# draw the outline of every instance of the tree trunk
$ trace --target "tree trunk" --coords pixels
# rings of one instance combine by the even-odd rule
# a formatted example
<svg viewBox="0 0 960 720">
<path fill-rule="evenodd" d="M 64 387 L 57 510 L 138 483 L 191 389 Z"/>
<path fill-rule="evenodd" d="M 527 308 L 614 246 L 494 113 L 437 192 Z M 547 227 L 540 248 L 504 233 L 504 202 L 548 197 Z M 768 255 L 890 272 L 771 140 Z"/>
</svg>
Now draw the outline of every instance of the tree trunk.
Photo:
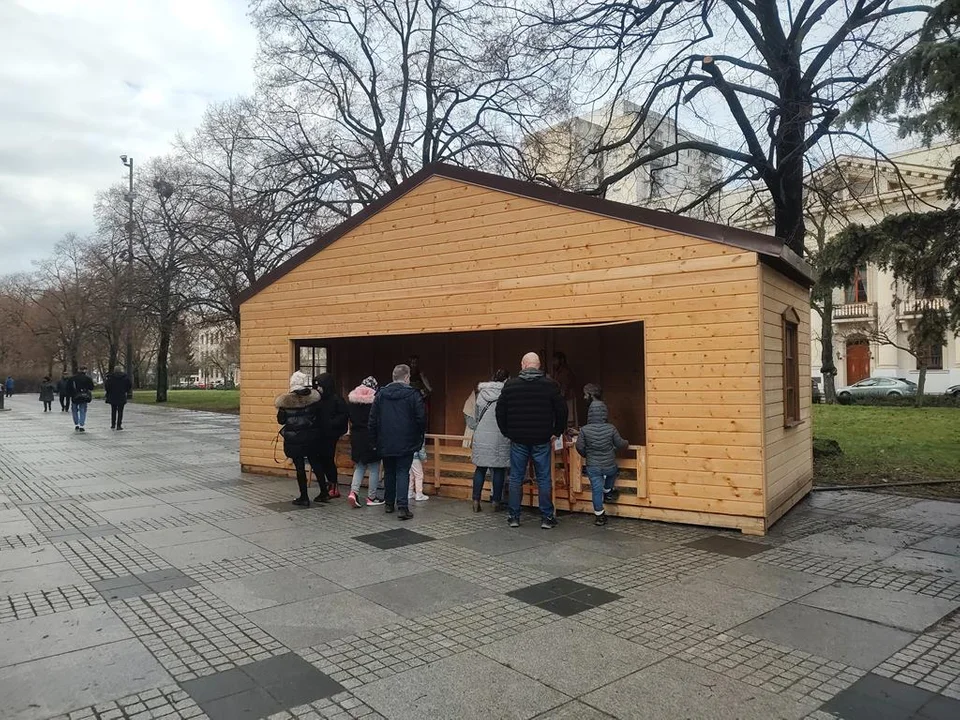
<svg viewBox="0 0 960 720">
<path fill-rule="evenodd" d="M 159 335 L 159 344 L 157 362 L 157 372 L 156 403 L 162 403 L 168 401 L 168 363 L 172 332 L 172 322 L 166 321 L 161 324 Z"/>
<path fill-rule="evenodd" d="M 917 393 L 915 399 L 915 407 L 922 407 L 924 398 L 925 382 L 927 370 L 927 366 L 926 363 L 921 361 L 918 365 L 919 375 L 918 373 Z"/>
<path fill-rule="evenodd" d="M 112 337 L 109 341 L 108 354 L 108 372 L 112 372 L 119 364 L 119 346 L 114 341 Z"/>
<path fill-rule="evenodd" d="M 805 228 L 804 217 L 804 136 L 809 114 L 803 101 L 795 97 L 800 80 L 799 68 L 792 68 L 782 87 L 786 95 L 779 126 L 780 137 L 776 143 L 777 169 L 775 180 L 778 186 L 770 189 L 775 200 L 775 234 L 784 240 L 787 246 L 800 256 L 804 255 Z"/>
<path fill-rule="evenodd" d="M 823 311 L 821 317 L 822 322 L 821 329 L 821 370 L 824 386 L 824 402 L 828 404 L 836 404 L 836 397 L 835 378 L 837 371 L 834 361 L 832 316 L 833 310 L 832 292 L 828 292 L 823 301 Z"/>
</svg>

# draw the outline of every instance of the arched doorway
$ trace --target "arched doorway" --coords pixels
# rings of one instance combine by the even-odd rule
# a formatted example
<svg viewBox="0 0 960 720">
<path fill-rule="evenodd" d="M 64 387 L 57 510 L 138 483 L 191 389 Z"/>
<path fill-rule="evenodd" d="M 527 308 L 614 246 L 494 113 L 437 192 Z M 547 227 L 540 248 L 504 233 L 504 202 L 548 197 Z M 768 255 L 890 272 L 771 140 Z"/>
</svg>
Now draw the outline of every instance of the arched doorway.
<svg viewBox="0 0 960 720">
<path fill-rule="evenodd" d="M 863 338 L 855 338 L 847 341 L 846 346 L 846 381 L 847 385 L 851 385 L 861 380 L 870 376 L 870 349 L 868 341 Z"/>
</svg>

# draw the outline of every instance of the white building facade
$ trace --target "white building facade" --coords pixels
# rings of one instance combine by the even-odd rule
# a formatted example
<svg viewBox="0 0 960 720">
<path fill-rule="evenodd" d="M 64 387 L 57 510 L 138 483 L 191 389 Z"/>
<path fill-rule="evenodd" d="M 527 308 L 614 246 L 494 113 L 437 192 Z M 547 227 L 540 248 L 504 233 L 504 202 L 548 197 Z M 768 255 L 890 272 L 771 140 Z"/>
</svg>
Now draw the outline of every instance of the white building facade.
<svg viewBox="0 0 960 720">
<path fill-rule="evenodd" d="M 889 161 L 868 157 L 844 156 L 817 173 L 834 175 L 829 209 L 814 200 L 809 205 L 807 227 L 809 238 L 820 222 L 828 238 L 850 224 L 874 225 L 887 215 L 947 208 L 951 202 L 945 198 L 943 187 L 955 158 L 960 156 L 960 144 L 943 144 L 892 154 Z M 856 270 L 845 288 L 835 290 L 833 296 L 833 359 L 837 370 L 836 387 L 849 385 L 867 377 L 897 377 L 918 381 L 917 358 L 906 349 L 910 347 L 909 337 L 917 316 L 918 300 L 907 295 L 890 274 L 875 266 L 869 265 Z M 951 385 L 960 384 L 960 337 L 949 332 L 941 345 L 926 349 L 927 371 L 925 391 L 932 394 L 942 393 Z M 726 222 L 763 232 L 774 232 L 768 213 L 756 206 L 736 206 L 740 198 L 733 194 L 722 198 Z M 820 314 L 811 309 L 812 376 L 821 377 L 823 325 Z M 942 299 L 932 297 L 929 302 L 942 303 Z"/>
<path fill-rule="evenodd" d="M 240 386 L 239 337 L 233 325 L 201 326 L 196 332 L 194 347 L 194 356 L 199 367 L 193 381 L 198 387 L 211 388 L 223 387 L 230 388 Z"/>
</svg>

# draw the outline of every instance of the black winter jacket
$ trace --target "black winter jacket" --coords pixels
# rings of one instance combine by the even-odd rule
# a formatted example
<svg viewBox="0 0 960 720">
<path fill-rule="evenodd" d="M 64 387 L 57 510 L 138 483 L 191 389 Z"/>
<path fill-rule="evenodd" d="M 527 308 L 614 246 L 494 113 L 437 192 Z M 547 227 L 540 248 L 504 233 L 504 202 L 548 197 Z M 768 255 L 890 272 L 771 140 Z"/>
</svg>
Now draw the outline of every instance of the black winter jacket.
<svg viewBox="0 0 960 720">
<path fill-rule="evenodd" d="M 320 395 L 315 389 L 306 389 L 284 394 L 276 398 L 277 420 L 282 427 L 281 431 L 284 441 L 284 454 L 290 458 L 314 456 L 321 438 L 318 418 Z"/>
<path fill-rule="evenodd" d="M 568 410 L 556 383 L 545 377 L 542 371 L 527 369 L 505 383 L 496 408 L 496 417 L 501 433 L 513 442 L 523 445 L 537 445 L 550 442 L 552 436 L 558 436 L 566 430 Z"/>
<path fill-rule="evenodd" d="M 74 403 L 81 402 L 89 402 L 89 398 L 78 400 L 81 396 L 81 393 L 88 393 L 91 397 L 95 386 L 93 380 L 89 376 L 84 373 L 78 373 L 68 380 L 68 394 Z"/>
<path fill-rule="evenodd" d="M 346 402 L 335 390 L 333 376 L 327 372 L 316 377 L 316 387 L 320 394 L 320 399 L 317 411 L 317 418 L 320 443 L 328 445 L 333 444 L 348 431 L 348 411 Z"/>
<path fill-rule="evenodd" d="M 123 372 L 117 373 L 110 373 L 106 378 L 104 382 L 105 396 L 106 402 L 112 405 L 124 405 L 127 401 L 127 394 L 132 387 L 129 377 Z"/>
<path fill-rule="evenodd" d="M 426 426 L 426 412 L 421 393 L 415 388 L 405 383 L 392 382 L 381 389 L 374 400 L 370 413 L 368 424 L 370 435 L 379 457 L 398 457 L 418 452 L 423 445 Z"/>
<path fill-rule="evenodd" d="M 356 463 L 370 463 L 377 462 L 379 458 L 373 444 L 369 429 L 369 417 L 376 394 L 374 390 L 361 385 L 353 390 L 348 396 L 348 410 L 350 421 L 351 459 Z"/>
</svg>

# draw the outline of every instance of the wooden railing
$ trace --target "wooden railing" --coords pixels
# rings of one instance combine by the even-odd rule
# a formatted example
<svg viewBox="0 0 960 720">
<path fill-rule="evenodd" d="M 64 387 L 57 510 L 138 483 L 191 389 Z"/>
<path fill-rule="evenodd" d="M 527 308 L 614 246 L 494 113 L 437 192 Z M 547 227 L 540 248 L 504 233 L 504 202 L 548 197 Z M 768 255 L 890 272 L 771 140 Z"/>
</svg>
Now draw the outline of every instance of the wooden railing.
<svg viewBox="0 0 960 720">
<path fill-rule="evenodd" d="M 427 434 L 428 459 L 424 464 L 425 492 L 456 498 L 467 499 L 472 496 L 472 482 L 474 471 L 470 447 L 464 447 L 464 437 L 459 435 Z M 554 502 L 561 510 L 589 511 L 591 500 L 591 489 L 589 481 L 582 473 L 582 458 L 570 443 L 562 449 L 553 451 L 552 475 Z M 615 484 L 620 494 L 615 504 L 632 505 L 644 505 L 647 497 L 646 447 L 631 445 L 618 460 L 619 474 Z M 527 475 L 530 482 L 524 485 L 524 504 L 535 506 L 537 502 L 537 487 L 533 475 L 532 466 L 528 466 Z M 338 447 L 338 465 L 342 470 L 352 465 L 350 458 L 349 437 L 344 437 Z M 486 481 L 489 488 L 489 475 Z"/>
</svg>

